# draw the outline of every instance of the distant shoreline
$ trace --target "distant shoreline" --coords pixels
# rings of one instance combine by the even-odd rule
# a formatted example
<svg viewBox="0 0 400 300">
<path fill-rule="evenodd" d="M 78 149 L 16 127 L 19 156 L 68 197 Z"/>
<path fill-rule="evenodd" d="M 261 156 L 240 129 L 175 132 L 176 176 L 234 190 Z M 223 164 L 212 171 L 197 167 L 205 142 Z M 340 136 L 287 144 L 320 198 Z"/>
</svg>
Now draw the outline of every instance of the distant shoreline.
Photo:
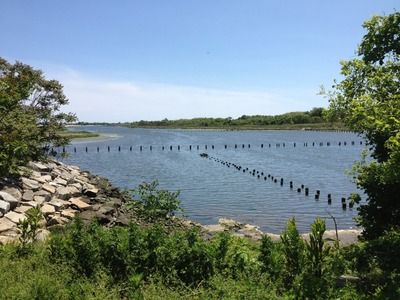
<svg viewBox="0 0 400 300">
<path fill-rule="evenodd" d="M 88 123 L 84 124 L 71 125 L 74 126 L 101 126 L 120 127 L 129 128 L 144 129 L 181 130 L 190 130 L 231 131 L 261 130 L 291 130 L 314 131 L 351 131 L 340 123 L 330 123 L 298 124 L 267 125 L 259 126 L 258 125 L 252 126 L 185 126 L 175 126 L 171 125 L 167 126 L 159 125 L 148 125 L 134 126 L 126 124 L 105 124 Z"/>
</svg>

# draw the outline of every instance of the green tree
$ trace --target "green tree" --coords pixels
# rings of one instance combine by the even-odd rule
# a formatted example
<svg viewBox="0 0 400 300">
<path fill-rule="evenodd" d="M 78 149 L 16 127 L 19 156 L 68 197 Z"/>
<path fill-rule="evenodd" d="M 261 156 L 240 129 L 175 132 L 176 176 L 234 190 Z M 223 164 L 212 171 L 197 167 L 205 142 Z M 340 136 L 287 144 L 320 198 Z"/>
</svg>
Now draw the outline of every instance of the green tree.
<svg viewBox="0 0 400 300">
<path fill-rule="evenodd" d="M 66 144 L 68 140 L 58 134 L 63 129 L 66 122 L 70 122 L 75 120 L 74 115 L 60 112 L 61 106 L 67 104 L 68 100 L 63 93 L 62 85 L 58 82 L 54 80 L 46 80 L 40 70 L 35 70 L 31 66 L 18 62 L 11 64 L 0 57 L 0 176 L 8 175 L 17 173 L 18 166 L 23 165 L 29 161 L 43 158 L 46 154 L 46 149 L 51 145 L 58 146 Z"/>
<path fill-rule="evenodd" d="M 341 72 L 344 78 L 341 82 L 335 82 L 333 92 L 329 92 L 330 104 L 329 114 L 344 121 L 348 127 L 364 136 L 368 143 L 372 160 L 364 159 L 355 165 L 355 180 L 358 186 L 367 193 L 367 203 L 360 206 L 358 222 L 364 229 L 363 236 L 367 239 L 373 239 L 379 236 L 387 230 L 393 228 L 399 228 L 400 224 L 400 86 L 400 13 L 396 12 L 386 16 L 375 16 L 364 23 L 363 27 L 367 30 L 358 49 L 358 58 L 341 62 L 342 66 Z"/>
</svg>

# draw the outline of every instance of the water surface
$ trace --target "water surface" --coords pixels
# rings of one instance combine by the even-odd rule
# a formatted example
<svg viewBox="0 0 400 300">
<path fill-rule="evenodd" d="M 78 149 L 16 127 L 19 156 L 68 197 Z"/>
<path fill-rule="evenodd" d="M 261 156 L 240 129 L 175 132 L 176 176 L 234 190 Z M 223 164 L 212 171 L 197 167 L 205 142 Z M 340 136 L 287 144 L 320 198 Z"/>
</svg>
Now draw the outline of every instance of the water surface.
<svg viewBox="0 0 400 300">
<path fill-rule="evenodd" d="M 74 142 L 67 149 L 71 153 L 66 162 L 106 177 L 114 184 L 122 188 L 132 189 L 142 182 L 147 181 L 158 180 L 162 188 L 181 191 L 180 197 L 185 213 L 189 218 L 204 224 L 216 223 L 221 216 L 260 226 L 261 230 L 276 233 L 281 232 L 289 217 L 295 217 L 299 230 L 303 232 L 309 231 L 309 226 L 317 216 L 326 218 L 328 228 L 333 228 L 333 223 L 329 217 L 330 213 L 336 218 L 339 228 L 351 228 L 355 226 L 353 218 L 357 213 L 356 207 L 342 211 L 340 199 L 358 190 L 345 173 L 359 157 L 364 146 L 360 144 L 361 138 L 352 133 L 297 131 L 228 131 L 137 129 L 115 127 L 85 126 L 84 130 L 99 132 L 113 137 L 100 140 Z M 204 151 L 211 156 L 274 176 L 279 179 L 277 184 L 270 180 L 265 181 L 254 176 L 199 156 Z M 297 190 L 302 184 L 310 189 L 310 196 L 305 196 L 303 191 L 297 194 Z M 321 194 L 319 201 L 314 200 L 315 190 L 320 190 Z M 327 199 L 328 192 L 332 195 L 332 204 L 328 206 Z M 293 181 L 294 189 L 289 189 L 289 181 Z M 280 178 L 284 178 L 284 186 L 279 185 Z M 80 126 L 71 130 L 83 130 Z M 191 152 L 188 145 L 192 145 Z M 106 149 L 110 145 L 110 152 Z"/>
</svg>

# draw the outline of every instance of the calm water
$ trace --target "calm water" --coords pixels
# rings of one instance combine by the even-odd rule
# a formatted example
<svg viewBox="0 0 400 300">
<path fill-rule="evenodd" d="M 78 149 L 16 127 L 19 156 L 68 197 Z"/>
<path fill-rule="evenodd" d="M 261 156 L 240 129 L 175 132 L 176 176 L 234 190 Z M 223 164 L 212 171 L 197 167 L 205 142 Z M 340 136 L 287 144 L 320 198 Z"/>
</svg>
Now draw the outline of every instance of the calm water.
<svg viewBox="0 0 400 300">
<path fill-rule="evenodd" d="M 327 218 L 327 228 L 333 228 L 333 223 L 329 218 L 329 213 L 336 217 L 339 228 L 350 228 L 355 226 L 353 218 L 357 213 L 356 207 L 342 211 L 340 199 L 358 190 L 345 173 L 358 158 L 364 146 L 360 144 L 361 138 L 351 133 L 292 131 L 220 131 L 133 129 L 114 127 L 86 126 L 82 129 L 113 135 L 111 139 L 75 142 L 68 148 L 71 153 L 66 162 L 106 177 L 114 184 L 122 188 L 134 188 L 143 181 L 148 182 L 157 179 L 162 188 L 181 191 L 180 197 L 186 215 L 193 220 L 206 224 L 216 223 L 221 216 L 260 226 L 261 230 L 276 233 L 281 232 L 289 217 L 295 217 L 300 231 L 304 232 L 309 231 L 309 226 L 317 216 Z M 278 179 L 278 184 L 270 180 L 265 181 L 251 175 L 198 156 L 205 151 L 211 156 L 274 176 Z M 296 189 L 303 184 L 310 189 L 310 196 L 306 197 L 303 192 L 299 194 Z M 321 191 L 320 201 L 315 201 L 314 196 L 316 189 Z M 332 205 L 327 204 L 327 193 L 332 194 Z M 293 181 L 294 187 L 292 191 L 289 187 L 289 181 Z M 279 179 L 284 178 L 284 185 L 280 186 Z M 81 126 L 71 130 L 82 130 Z M 304 142 L 308 142 L 308 147 L 304 147 Z M 138 150 L 141 144 L 144 151 Z M 330 146 L 326 146 L 326 142 L 331 142 Z M 321 141 L 325 146 L 318 146 Z M 247 146 L 242 150 L 242 143 Z M 191 152 L 188 145 L 193 145 Z M 112 149 L 107 152 L 107 145 Z M 198 144 L 201 150 L 195 149 Z M 351 145 L 351 141 L 355 141 L 355 145 Z M 238 149 L 233 148 L 238 143 Z M 172 144 L 173 150 L 168 149 Z M 275 147 L 278 142 L 281 146 Z M 75 146 L 77 153 L 73 152 Z M 152 151 L 148 148 L 152 145 Z"/>
</svg>

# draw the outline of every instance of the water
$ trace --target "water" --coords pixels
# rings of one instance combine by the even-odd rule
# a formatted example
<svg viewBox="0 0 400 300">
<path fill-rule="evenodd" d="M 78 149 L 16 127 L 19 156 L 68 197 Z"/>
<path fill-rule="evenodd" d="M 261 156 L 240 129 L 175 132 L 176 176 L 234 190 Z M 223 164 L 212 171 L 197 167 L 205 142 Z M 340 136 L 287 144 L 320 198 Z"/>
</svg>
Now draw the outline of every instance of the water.
<svg viewBox="0 0 400 300">
<path fill-rule="evenodd" d="M 300 232 L 308 232 L 310 225 L 317 216 L 326 218 L 328 228 L 333 229 L 333 223 L 329 216 L 330 213 L 337 219 L 338 227 L 342 229 L 356 227 L 353 218 L 357 213 L 356 207 L 342 211 L 340 197 L 347 197 L 352 192 L 357 192 L 356 186 L 345 173 L 359 157 L 364 146 L 360 144 L 361 138 L 351 133 L 296 131 L 225 131 L 134 129 L 116 127 L 87 126 L 71 128 L 73 130 L 86 130 L 104 133 L 113 137 L 102 140 L 77 141 L 68 147 L 70 155 L 65 161 L 107 178 L 118 187 L 131 189 L 145 181 L 158 180 L 161 188 L 180 191 L 180 198 L 187 217 L 203 224 L 217 223 L 220 217 L 232 218 L 239 221 L 258 225 L 262 231 L 280 233 L 289 218 L 295 217 Z M 265 181 L 251 175 L 199 156 L 203 151 L 212 156 L 277 177 L 278 184 L 269 179 Z M 303 192 L 298 194 L 296 189 L 303 184 L 310 189 L 310 196 L 306 197 Z M 321 190 L 319 202 L 314 199 L 315 190 Z M 332 205 L 327 205 L 327 193 L 332 194 Z M 280 185 L 280 177 L 284 178 L 284 186 Z M 289 181 L 293 181 L 293 191 L 289 187 Z M 308 147 L 304 147 L 304 142 L 308 142 Z M 141 144 L 144 151 L 138 150 Z M 330 142 L 331 146 L 326 146 L 326 142 Z M 325 146 L 318 146 L 321 141 Z M 112 149 L 107 152 L 107 145 Z M 168 149 L 171 144 L 174 150 Z M 195 149 L 198 144 L 201 150 Z M 351 145 L 351 141 L 355 141 L 355 145 Z M 73 152 L 74 146 L 78 152 Z M 148 149 L 151 144 L 153 150 Z M 192 144 L 192 151 L 188 150 Z M 275 147 L 278 142 L 281 146 Z M 225 143 L 229 149 L 224 148 Z"/>
</svg>

